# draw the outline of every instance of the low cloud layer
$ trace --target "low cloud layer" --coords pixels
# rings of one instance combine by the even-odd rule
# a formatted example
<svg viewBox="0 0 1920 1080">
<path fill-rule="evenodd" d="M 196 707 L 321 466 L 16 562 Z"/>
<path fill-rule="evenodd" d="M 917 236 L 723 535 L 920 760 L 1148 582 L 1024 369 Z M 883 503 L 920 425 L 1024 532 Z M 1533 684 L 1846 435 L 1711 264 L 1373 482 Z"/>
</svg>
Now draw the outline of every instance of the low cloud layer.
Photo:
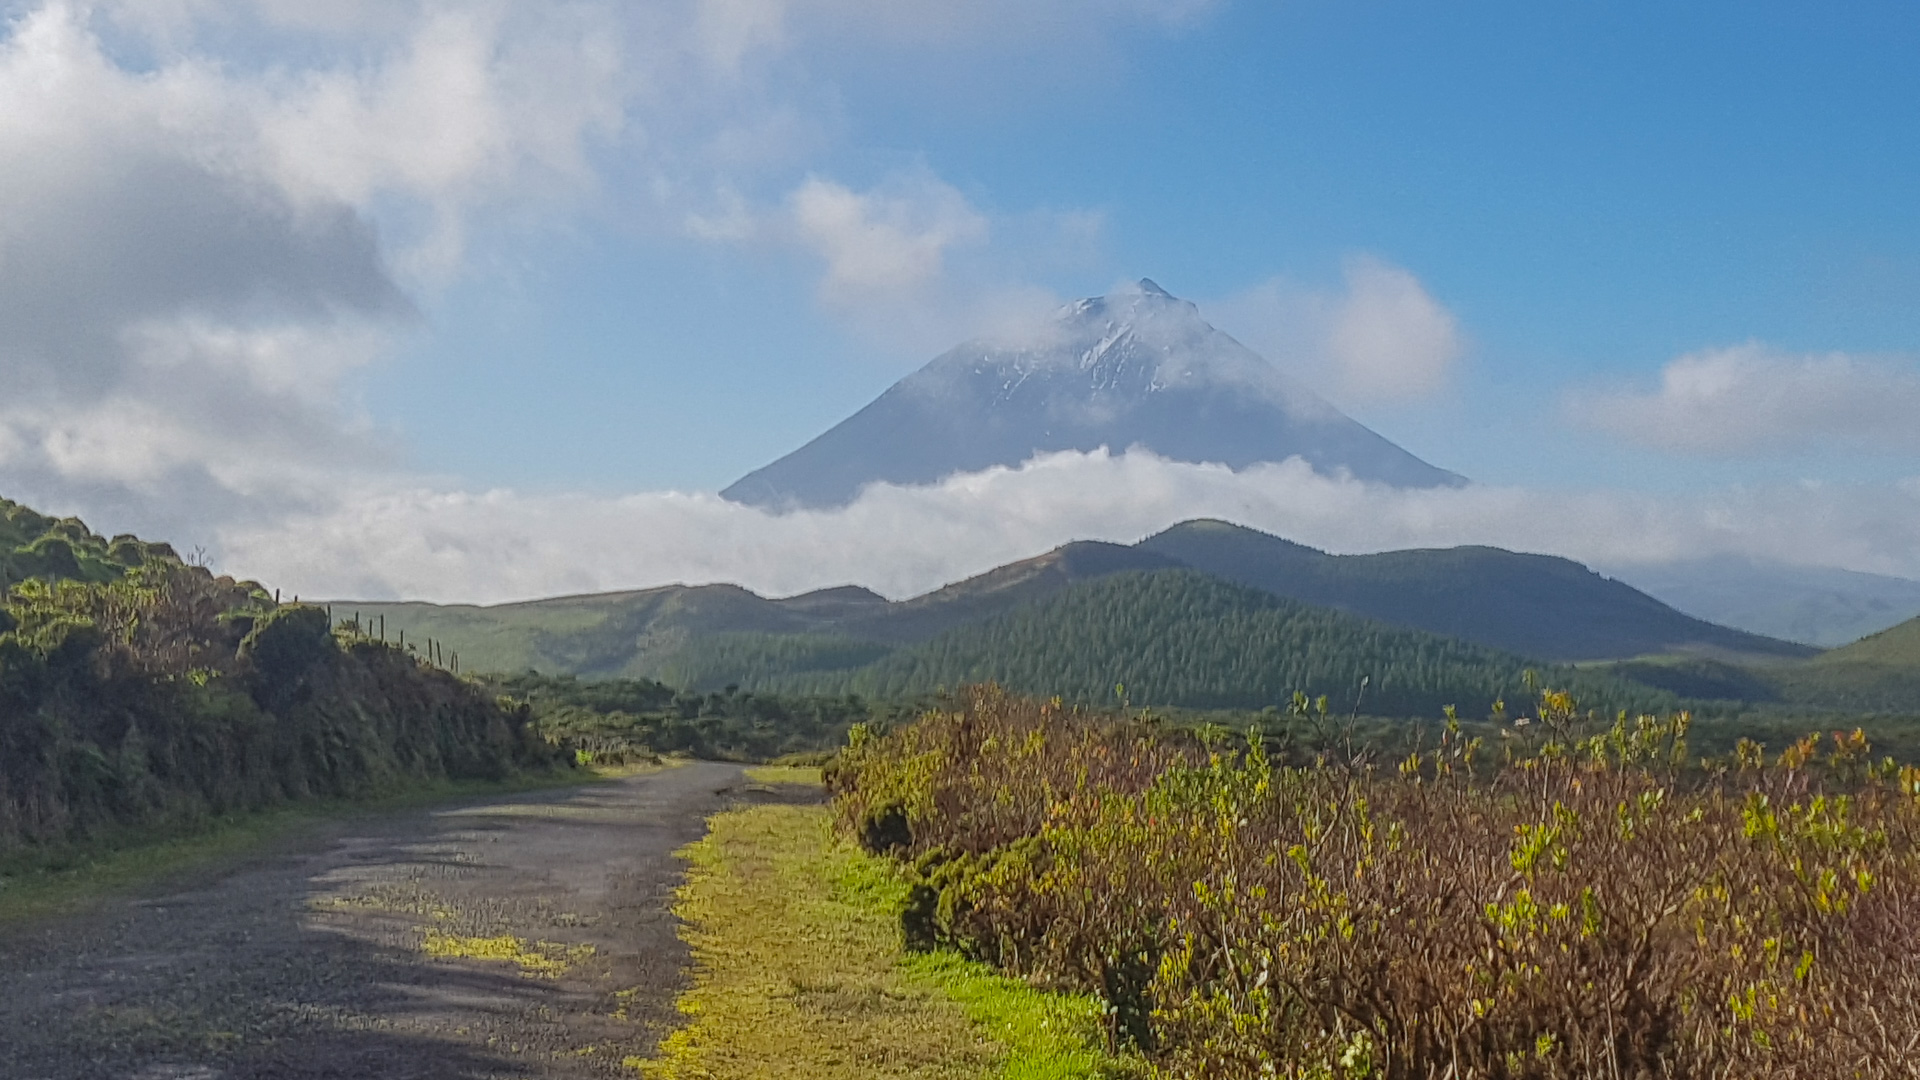
<svg viewBox="0 0 1920 1080">
<path fill-rule="evenodd" d="M 221 539 L 221 565 L 314 596 L 483 602 L 684 582 L 732 581 L 774 596 L 852 582 L 901 598 L 1077 538 L 1133 541 L 1185 518 L 1220 517 L 1338 552 L 1476 543 L 1565 555 L 1591 564 L 1621 566 L 1727 553 L 1920 577 L 1920 479 L 1892 488 L 1789 487 L 1674 499 L 1620 492 L 1554 493 L 1494 487 L 1409 491 L 1320 476 L 1298 461 L 1243 470 L 1170 462 L 1149 454 L 1059 454 L 922 488 L 873 487 L 845 510 L 770 515 L 704 494 L 663 493 L 604 498 L 412 490 L 365 493 L 335 513 L 297 518 L 272 528 L 232 530 Z"/>
<path fill-rule="evenodd" d="M 1666 365 L 1657 388 L 1601 391 L 1570 396 L 1568 406 L 1575 419 L 1634 444 L 1664 451 L 1709 455 L 1783 454 L 1826 448 L 1891 452 L 1920 450 L 1920 363 L 1840 354 L 1794 354 L 1755 344 L 1689 353 Z"/>
</svg>

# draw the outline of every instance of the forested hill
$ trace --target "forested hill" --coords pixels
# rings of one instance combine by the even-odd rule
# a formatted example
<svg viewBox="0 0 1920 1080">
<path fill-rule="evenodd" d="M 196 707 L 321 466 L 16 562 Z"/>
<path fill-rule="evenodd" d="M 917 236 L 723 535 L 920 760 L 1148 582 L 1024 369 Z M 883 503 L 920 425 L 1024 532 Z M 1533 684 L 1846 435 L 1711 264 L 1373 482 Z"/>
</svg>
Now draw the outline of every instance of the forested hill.
<svg viewBox="0 0 1920 1080">
<path fill-rule="evenodd" d="M 395 634 L 402 630 L 412 639 L 437 638 L 459 651 L 464 669 L 499 672 L 543 671 L 597 678 L 661 678 L 706 690 L 813 663 L 823 648 L 836 664 L 853 654 L 869 660 L 893 646 L 925 640 L 954 627 L 1006 612 L 1077 582 L 1121 570 L 1177 567 L 1173 560 L 1128 546 L 1078 541 L 897 603 L 859 587 L 832 588 L 771 600 L 732 584 L 679 585 L 488 606 L 349 601 L 336 603 L 336 612 L 383 623 Z M 732 675 L 726 671 L 743 638 L 790 638 L 783 646 L 755 641 L 751 665 Z"/>
<path fill-rule="evenodd" d="M 1685 653 L 1730 658 L 1805 658 L 1819 650 L 1740 631 L 1694 619 L 1620 582 L 1606 578 L 1568 559 L 1475 546 L 1335 556 L 1252 529 L 1217 520 L 1198 520 L 1175 525 L 1136 546 L 1224 579 L 1310 604 L 1324 605 L 1545 660 L 1572 661 L 1628 658 L 1653 654 Z"/>
<path fill-rule="evenodd" d="M 1285 705 L 1296 692 L 1330 697 L 1336 709 L 1358 708 L 1371 715 L 1437 717 L 1447 705 L 1458 705 L 1463 716 L 1484 716 L 1496 700 L 1527 701 L 1527 660 L 1481 646 L 1295 602 L 1189 570 L 1127 571 L 1080 583 L 1002 616 L 960 627 L 855 671 L 795 677 L 788 688 L 899 698 L 989 680 L 1023 692 L 1111 703 L 1119 685 L 1134 704 L 1253 709 Z M 1670 707 L 1673 698 L 1648 688 L 1569 667 L 1538 671 L 1550 684 L 1570 688 L 1591 705 L 1613 708 Z"/>
<path fill-rule="evenodd" d="M 357 796 L 413 783 L 450 778 L 494 778 L 555 763 L 558 752 L 537 735 L 524 711 L 509 711 L 479 690 L 409 653 L 332 622 L 320 607 L 277 604 L 265 589 L 183 563 L 167 545 L 95 535 L 76 519 L 53 519 L 0 499 L 0 566 L 7 587 L 0 608 L 0 854 L 23 844 L 58 843 L 128 826 L 179 825 L 212 815 L 312 797 Z"/>
</svg>

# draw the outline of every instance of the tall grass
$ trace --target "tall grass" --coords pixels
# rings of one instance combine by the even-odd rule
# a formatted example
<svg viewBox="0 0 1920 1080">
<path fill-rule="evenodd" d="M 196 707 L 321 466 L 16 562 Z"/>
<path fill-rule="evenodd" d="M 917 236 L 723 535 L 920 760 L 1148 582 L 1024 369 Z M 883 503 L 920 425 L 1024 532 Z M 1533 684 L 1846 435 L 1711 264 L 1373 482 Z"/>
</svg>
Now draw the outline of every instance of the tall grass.
<svg viewBox="0 0 1920 1080">
<path fill-rule="evenodd" d="M 1095 992 L 1109 1002 L 1109 1038 L 1139 1046 L 1165 1075 L 1184 1077 L 1911 1077 L 1920 1047 L 1920 873 L 1920 771 L 1875 760 L 1859 734 L 1805 739 L 1775 751 L 1744 742 L 1725 760 L 1703 762 L 1688 752 L 1686 716 L 1625 718 L 1587 732 L 1570 698 L 1552 692 L 1494 744 L 1449 726 L 1436 744 L 1387 761 L 1350 747 L 1305 761 L 1259 741 L 1244 746 L 1010 696 L 987 687 L 882 738 L 859 732 L 830 777 L 842 828 L 913 866 L 917 882 L 902 918 L 910 940 L 953 947 L 1041 983 Z"/>
</svg>

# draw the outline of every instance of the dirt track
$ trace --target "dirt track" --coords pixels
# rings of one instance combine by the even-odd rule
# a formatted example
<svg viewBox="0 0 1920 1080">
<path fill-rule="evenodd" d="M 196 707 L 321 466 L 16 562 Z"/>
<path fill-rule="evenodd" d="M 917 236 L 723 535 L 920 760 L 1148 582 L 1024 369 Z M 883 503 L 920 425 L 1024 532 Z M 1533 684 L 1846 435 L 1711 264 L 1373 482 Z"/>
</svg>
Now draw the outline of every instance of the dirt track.
<svg viewBox="0 0 1920 1080">
<path fill-rule="evenodd" d="M 622 1059 L 647 1055 L 673 1018 L 672 999 L 683 985 L 686 954 L 668 908 L 683 868 L 672 852 L 702 835 L 705 817 L 751 795 L 735 765 L 694 764 L 626 780 L 334 825 L 215 877 L 69 919 L 0 929 L 0 1075 L 11 1080 L 239 1080 L 243 1078 L 482 1078 L 635 1076 Z"/>
</svg>

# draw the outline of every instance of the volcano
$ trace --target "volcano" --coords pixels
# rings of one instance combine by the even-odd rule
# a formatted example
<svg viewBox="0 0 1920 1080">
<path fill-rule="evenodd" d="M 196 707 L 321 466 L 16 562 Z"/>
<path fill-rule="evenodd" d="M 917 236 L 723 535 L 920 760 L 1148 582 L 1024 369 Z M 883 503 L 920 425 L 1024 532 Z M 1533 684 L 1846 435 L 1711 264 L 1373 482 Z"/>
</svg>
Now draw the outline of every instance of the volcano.
<svg viewBox="0 0 1920 1080">
<path fill-rule="evenodd" d="M 844 506 L 868 484 L 922 485 L 996 466 L 1017 466 L 1040 453 L 1144 449 L 1169 460 L 1243 467 L 1300 458 L 1318 472 L 1400 487 L 1459 486 L 1466 480 L 1419 458 L 1364 426 L 1204 319 L 1196 307 L 1144 279 L 1133 287 L 1066 305 L 1024 341 L 975 341 L 959 345 L 900 381 L 867 406 L 797 450 L 743 477 L 720 493 L 727 499 L 775 511 Z"/>
</svg>

